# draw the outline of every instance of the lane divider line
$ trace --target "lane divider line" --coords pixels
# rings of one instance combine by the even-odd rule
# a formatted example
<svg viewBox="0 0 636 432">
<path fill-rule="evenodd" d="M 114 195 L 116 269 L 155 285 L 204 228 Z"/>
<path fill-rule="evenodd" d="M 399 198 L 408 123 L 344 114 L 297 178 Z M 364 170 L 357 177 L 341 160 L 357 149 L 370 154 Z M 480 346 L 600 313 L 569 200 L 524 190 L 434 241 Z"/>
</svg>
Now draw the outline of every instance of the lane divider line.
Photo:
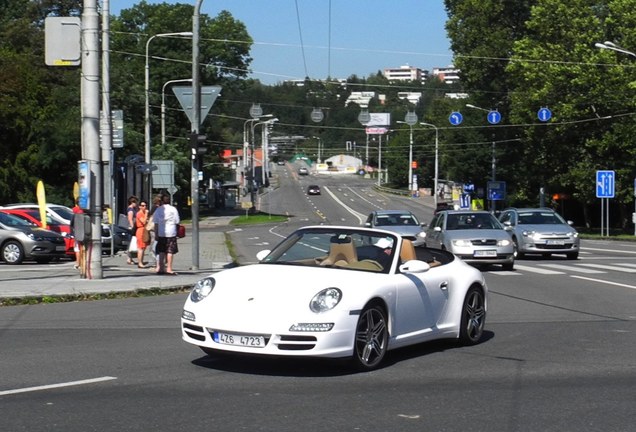
<svg viewBox="0 0 636 432">
<path fill-rule="evenodd" d="M 0 396 L 8 395 L 52 389 L 59 388 L 82 385 L 90 384 L 107 381 L 114 380 L 118 379 L 115 377 L 106 376 L 97 378 L 75 381 L 55 384 L 30 387 L 25 388 L 2 391 L 0 391 Z"/>
</svg>

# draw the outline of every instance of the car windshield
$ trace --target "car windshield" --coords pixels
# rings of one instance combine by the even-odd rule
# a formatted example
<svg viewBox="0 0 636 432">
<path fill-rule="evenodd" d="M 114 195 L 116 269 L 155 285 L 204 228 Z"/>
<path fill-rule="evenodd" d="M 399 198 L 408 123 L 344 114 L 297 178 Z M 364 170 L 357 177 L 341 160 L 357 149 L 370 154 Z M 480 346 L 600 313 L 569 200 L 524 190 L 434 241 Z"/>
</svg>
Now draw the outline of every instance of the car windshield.
<svg viewBox="0 0 636 432">
<path fill-rule="evenodd" d="M 534 225 L 557 224 L 566 224 L 565 220 L 559 215 L 553 212 L 539 211 L 532 212 L 518 212 L 518 223 L 521 224 Z"/>
<path fill-rule="evenodd" d="M 63 218 L 63 219 L 70 220 L 72 219 L 73 215 L 72 209 L 69 208 L 64 206 L 58 205 L 54 206 L 50 206 L 49 208 Z"/>
<path fill-rule="evenodd" d="M 0 212 L 0 223 L 8 226 L 29 227 L 34 226 L 28 222 L 23 219 L 13 215 Z"/>
<path fill-rule="evenodd" d="M 383 273 L 388 273 L 395 255 L 394 246 L 397 242 L 397 237 L 388 234 L 364 231 L 341 229 L 324 229 L 309 228 L 299 230 L 281 243 L 262 260 L 261 264 L 280 264 L 367 271 Z"/>
<path fill-rule="evenodd" d="M 414 226 L 418 225 L 418 222 L 413 215 L 407 214 L 393 214 L 391 215 L 377 215 L 377 221 L 376 226 L 394 226 L 399 225 Z"/>
<path fill-rule="evenodd" d="M 464 213 L 460 214 L 448 214 L 446 230 L 484 229 L 502 229 L 500 224 L 491 214 L 485 213 Z"/>
</svg>

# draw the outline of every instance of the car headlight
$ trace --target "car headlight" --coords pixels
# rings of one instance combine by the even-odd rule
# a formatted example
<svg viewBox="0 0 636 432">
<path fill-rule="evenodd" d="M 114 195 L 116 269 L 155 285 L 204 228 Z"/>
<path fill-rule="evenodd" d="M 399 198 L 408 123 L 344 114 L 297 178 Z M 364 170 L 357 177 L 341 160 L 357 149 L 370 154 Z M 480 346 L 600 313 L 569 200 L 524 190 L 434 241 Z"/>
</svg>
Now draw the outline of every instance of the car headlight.
<svg viewBox="0 0 636 432">
<path fill-rule="evenodd" d="M 472 245 L 472 243 L 470 240 L 460 239 L 455 239 L 457 240 L 452 240 L 453 245 L 459 247 L 468 247 Z"/>
<path fill-rule="evenodd" d="M 497 243 L 498 246 L 507 246 L 511 244 L 511 241 L 507 239 L 501 239 L 503 240 L 499 240 Z"/>
<path fill-rule="evenodd" d="M 533 238 L 533 239 L 538 237 L 538 233 L 537 233 L 534 231 L 523 231 L 522 233 L 524 237 L 528 237 Z"/>
<path fill-rule="evenodd" d="M 205 278 L 195 283 L 192 292 L 191 290 L 190 298 L 192 302 L 196 303 L 202 300 L 208 296 L 212 291 L 215 285 L 215 278 Z"/>
<path fill-rule="evenodd" d="M 333 287 L 324 289 L 315 295 L 312 299 L 310 303 L 310 310 L 316 313 L 320 313 L 328 311 L 332 309 L 341 301 L 342 297 L 342 292 L 340 289 Z"/>
</svg>

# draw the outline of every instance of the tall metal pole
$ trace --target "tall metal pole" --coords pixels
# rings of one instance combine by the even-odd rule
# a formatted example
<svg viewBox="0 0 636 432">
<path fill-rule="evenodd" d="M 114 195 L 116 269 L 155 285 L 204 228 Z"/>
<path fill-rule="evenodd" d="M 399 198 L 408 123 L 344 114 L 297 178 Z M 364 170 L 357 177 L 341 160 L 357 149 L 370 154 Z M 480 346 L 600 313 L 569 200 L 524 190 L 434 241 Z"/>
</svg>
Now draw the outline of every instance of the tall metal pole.
<svg viewBox="0 0 636 432">
<path fill-rule="evenodd" d="M 90 279 L 103 279 L 103 273 L 101 258 L 101 209 L 103 200 L 102 193 L 102 179 L 101 156 L 99 140 L 100 114 L 100 84 L 99 27 L 99 17 L 96 0 L 84 0 L 82 16 L 82 71 L 81 82 L 82 120 L 81 128 L 82 136 L 82 156 L 89 162 L 92 181 L 88 213 L 91 221 L 91 237 L 86 249 L 88 266 L 86 276 Z"/>
<path fill-rule="evenodd" d="M 102 174 L 103 184 L 103 204 L 108 204 L 112 211 L 114 198 L 114 184 L 113 180 L 114 166 L 114 155 L 112 149 L 112 124 L 110 100 L 110 64 L 109 60 L 110 32 L 110 0 L 103 0 L 102 23 L 102 32 L 101 36 L 102 44 L 102 108 L 101 145 Z M 112 222 L 110 225 L 111 241 L 110 255 L 113 256 L 115 251 L 114 246 L 114 230 Z"/>
<path fill-rule="evenodd" d="M 193 13 L 192 24 L 192 83 L 193 107 L 191 127 L 191 131 L 193 135 L 198 135 L 200 123 L 200 103 L 201 89 L 199 69 L 199 32 L 200 10 L 203 0 L 197 0 Z M 199 207 L 198 184 L 197 149 L 192 148 L 191 189 L 192 237 L 192 270 L 199 270 Z"/>
<path fill-rule="evenodd" d="M 421 125 L 433 127 L 435 130 L 435 151 L 434 174 L 434 189 L 433 193 L 434 195 L 434 199 L 435 209 L 437 209 L 438 201 L 438 192 L 439 170 L 439 156 L 438 152 L 439 144 L 439 140 L 438 127 L 432 124 L 428 123 L 420 122 Z"/>
</svg>

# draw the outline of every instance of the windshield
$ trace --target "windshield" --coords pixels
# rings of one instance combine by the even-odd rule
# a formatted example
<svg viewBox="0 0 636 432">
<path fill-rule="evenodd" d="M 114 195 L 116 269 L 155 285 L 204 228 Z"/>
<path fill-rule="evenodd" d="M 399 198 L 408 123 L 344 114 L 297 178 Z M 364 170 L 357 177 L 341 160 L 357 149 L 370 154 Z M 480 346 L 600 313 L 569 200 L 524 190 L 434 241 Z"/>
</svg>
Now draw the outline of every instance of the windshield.
<svg viewBox="0 0 636 432">
<path fill-rule="evenodd" d="M 69 208 L 64 206 L 56 205 L 55 206 L 51 205 L 49 209 L 57 214 L 62 218 L 70 221 L 72 219 L 73 215 L 72 209 Z"/>
<path fill-rule="evenodd" d="M 518 223 L 521 224 L 535 225 L 552 224 L 566 224 L 565 220 L 559 215 L 557 213 L 544 211 L 535 211 L 531 212 L 519 212 L 518 217 Z"/>
<path fill-rule="evenodd" d="M 419 225 L 418 221 L 413 215 L 409 214 L 393 214 L 389 215 L 377 215 L 377 221 L 376 226 L 398 226 L 402 225 L 407 226 L 415 226 Z"/>
<path fill-rule="evenodd" d="M 334 268 L 388 273 L 395 255 L 395 246 L 398 240 L 395 236 L 351 229 L 313 229 L 309 228 L 299 230 L 280 244 L 261 261 L 262 264 L 279 264 Z"/>
<path fill-rule="evenodd" d="M 464 213 L 460 214 L 448 214 L 446 230 L 484 229 L 503 229 L 500 223 L 489 213 Z"/>
<path fill-rule="evenodd" d="M 0 212 L 0 223 L 9 226 L 25 227 L 29 227 L 34 226 L 28 222 L 23 219 L 13 215 Z"/>
</svg>

